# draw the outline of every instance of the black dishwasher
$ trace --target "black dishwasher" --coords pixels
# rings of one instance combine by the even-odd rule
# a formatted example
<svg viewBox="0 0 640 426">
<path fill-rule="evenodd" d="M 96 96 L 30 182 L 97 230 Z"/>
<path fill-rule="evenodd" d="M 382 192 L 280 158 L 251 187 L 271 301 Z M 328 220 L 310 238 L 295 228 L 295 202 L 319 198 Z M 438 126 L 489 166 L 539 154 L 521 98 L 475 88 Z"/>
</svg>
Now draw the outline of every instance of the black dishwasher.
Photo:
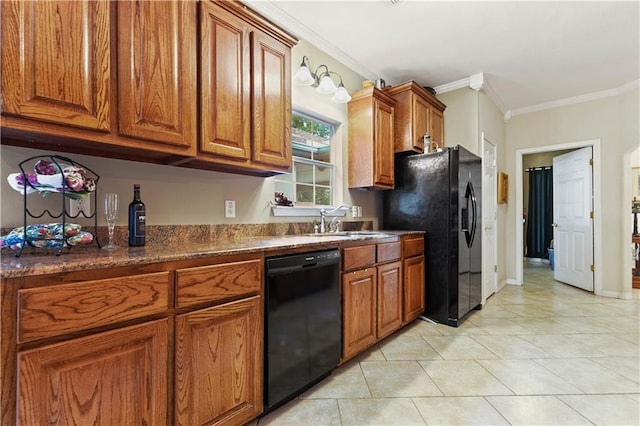
<svg viewBox="0 0 640 426">
<path fill-rule="evenodd" d="M 265 372 L 264 389 L 265 413 L 288 401 L 325 377 L 338 365 L 341 354 L 342 340 L 340 282 L 340 254 L 338 250 L 321 251 L 280 257 L 268 258 L 266 262 L 265 342 Z"/>
</svg>

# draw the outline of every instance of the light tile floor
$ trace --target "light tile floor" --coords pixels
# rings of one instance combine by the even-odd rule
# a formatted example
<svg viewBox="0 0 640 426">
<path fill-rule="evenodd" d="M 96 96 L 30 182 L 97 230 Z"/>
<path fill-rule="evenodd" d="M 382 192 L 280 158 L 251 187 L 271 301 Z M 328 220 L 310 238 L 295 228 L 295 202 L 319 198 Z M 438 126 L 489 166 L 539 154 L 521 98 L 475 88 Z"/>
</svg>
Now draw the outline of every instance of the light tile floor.
<svg viewBox="0 0 640 426">
<path fill-rule="evenodd" d="M 531 264 L 525 270 L 525 286 L 507 286 L 489 299 L 481 311 L 476 311 L 458 328 L 416 321 L 337 369 L 332 375 L 291 402 L 253 423 L 263 425 L 496 425 L 504 424 L 525 425 L 640 425 L 640 290 L 634 290 L 632 301 L 600 297 L 554 281 L 548 266 Z"/>
</svg>

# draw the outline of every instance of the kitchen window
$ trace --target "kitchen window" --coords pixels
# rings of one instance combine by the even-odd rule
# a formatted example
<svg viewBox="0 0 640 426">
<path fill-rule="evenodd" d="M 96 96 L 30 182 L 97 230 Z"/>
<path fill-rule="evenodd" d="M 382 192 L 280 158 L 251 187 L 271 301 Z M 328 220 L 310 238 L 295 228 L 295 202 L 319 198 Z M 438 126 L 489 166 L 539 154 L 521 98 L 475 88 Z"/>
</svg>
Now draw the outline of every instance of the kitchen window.
<svg viewBox="0 0 640 426">
<path fill-rule="evenodd" d="M 332 162 L 332 149 L 335 132 L 335 125 L 320 118 L 294 111 L 292 115 L 292 151 L 293 165 L 291 173 L 275 177 L 275 191 L 284 193 L 286 197 L 294 201 L 296 206 L 304 207 L 325 206 L 331 206 L 334 200 L 334 166 Z"/>
</svg>

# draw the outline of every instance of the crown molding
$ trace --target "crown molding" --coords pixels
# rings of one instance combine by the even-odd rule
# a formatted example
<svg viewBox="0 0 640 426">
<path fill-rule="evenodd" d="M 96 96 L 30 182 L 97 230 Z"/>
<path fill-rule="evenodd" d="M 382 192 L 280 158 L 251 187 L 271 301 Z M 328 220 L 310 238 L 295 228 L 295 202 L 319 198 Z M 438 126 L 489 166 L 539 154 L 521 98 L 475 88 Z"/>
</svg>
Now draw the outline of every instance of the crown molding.
<svg viewBox="0 0 640 426">
<path fill-rule="evenodd" d="M 518 108 L 509 111 L 511 117 L 518 115 L 550 109 L 597 100 L 622 94 L 635 89 L 640 86 L 640 80 L 635 80 L 620 87 L 582 95 L 539 104 L 526 107 Z"/>
<path fill-rule="evenodd" d="M 313 31 L 277 6 L 276 2 L 271 1 L 245 0 L 244 3 L 258 12 L 266 16 L 270 20 L 287 29 L 288 32 L 292 33 L 299 39 L 303 39 L 313 45 L 355 72 L 366 78 L 373 76 L 381 76 L 380 70 L 373 70 L 366 67 L 351 57 L 347 55 L 338 48 L 332 44 L 327 42 L 322 36 Z"/>
<path fill-rule="evenodd" d="M 456 90 L 462 88 L 469 87 L 470 82 L 470 78 L 469 77 L 441 85 L 434 87 L 436 94 L 440 94 Z"/>
<path fill-rule="evenodd" d="M 558 100 L 514 109 L 507 109 L 505 105 L 496 92 L 490 85 L 488 80 L 484 80 L 484 83 L 481 88 L 504 115 L 505 123 L 515 116 L 550 109 L 597 100 L 622 94 L 640 87 L 640 80 L 635 80 L 620 87 Z M 440 94 L 467 87 L 471 87 L 471 77 L 462 79 L 435 87 L 436 93 Z"/>
<path fill-rule="evenodd" d="M 384 76 L 380 70 L 368 68 L 343 52 L 339 48 L 328 42 L 320 35 L 314 32 L 277 6 L 277 2 L 261 0 L 244 0 L 243 2 L 256 11 L 264 15 L 277 24 L 282 26 L 298 38 L 307 41 L 360 75 L 366 78 L 373 76 Z M 578 96 L 520 108 L 508 109 L 495 90 L 491 86 L 488 78 L 484 78 L 480 89 L 473 90 L 483 90 L 504 116 L 505 122 L 509 121 L 513 116 L 585 102 L 618 95 L 639 87 L 640 80 L 633 81 L 620 87 Z M 472 76 L 434 87 L 436 94 L 440 94 L 463 88 L 471 88 L 472 78 L 478 74 Z"/>
</svg>

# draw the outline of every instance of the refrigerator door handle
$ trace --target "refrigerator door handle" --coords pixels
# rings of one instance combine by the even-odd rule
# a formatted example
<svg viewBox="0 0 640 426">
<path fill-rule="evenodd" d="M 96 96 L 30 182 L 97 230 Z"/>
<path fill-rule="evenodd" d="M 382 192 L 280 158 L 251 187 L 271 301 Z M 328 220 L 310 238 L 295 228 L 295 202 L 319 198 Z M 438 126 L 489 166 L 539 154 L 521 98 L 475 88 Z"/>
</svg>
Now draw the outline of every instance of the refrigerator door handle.
<svg viewBox="0 0 640 426">
<path fill-rule="evenodd" d="M 471 236 L 471 240 L 468 245 L 471 246 L 475 238 L 477 227 L 477 200 L 472 182 L 468 181 L 468 186 L 470 193 L 472 204 L 472 223 Z"/>
<path fill-rule="evenodd" d="M 471 199 L 471 229 L 463 229 L 465 232 L 466 241 L 468 247 L 472 247 L 471 246 L 474 240 L 477 227 L 477 200 L 473 186 L 470 180 L 466 186 L 465 197 L 467 206 L 464 210 L 465 216 L 467 216 L 469 212 L 468 205 Z M 464 217 L 463 221 L 467 223 L 469 222 L 468 217 Z"/>
</svg>

